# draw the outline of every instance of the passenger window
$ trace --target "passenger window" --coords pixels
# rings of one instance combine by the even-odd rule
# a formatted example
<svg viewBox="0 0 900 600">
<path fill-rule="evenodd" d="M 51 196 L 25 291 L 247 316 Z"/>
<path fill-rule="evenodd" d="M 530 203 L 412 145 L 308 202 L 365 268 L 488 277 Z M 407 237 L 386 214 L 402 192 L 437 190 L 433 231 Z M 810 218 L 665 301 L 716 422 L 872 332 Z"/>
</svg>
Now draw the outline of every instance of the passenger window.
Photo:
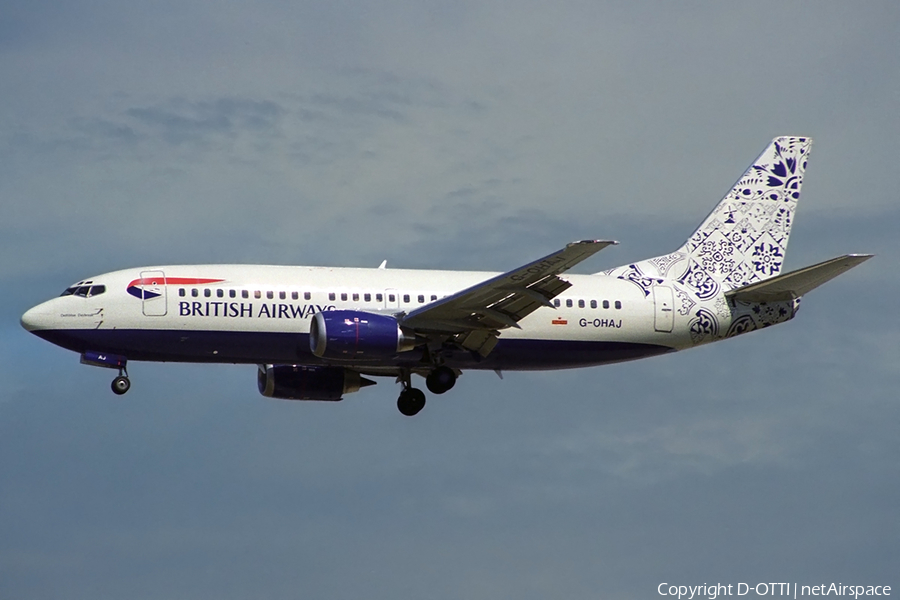
<svg viewBox="0 0 900 600">
<path fill-rule="evenodd" d="M 211 291 L 209 288 L 205 288 L 207 289 L 204 289 L 204 296 L 207 297 L 211 297 Z"/>
<path fill-rule="evenodd" d="M 602 305 L 604 309 L 609 309 L 610 307 L 609 301 L 604 299 Z"/>
<path fill-rule="evenodd" d="M 255 290 L 254 293 L 254 298 L 259 299 L 260 299 L 262 295 L 260 290 Z"/>
<path fill-rule="evenodd" d="M 622 308 L 622 304 L 619 300 L 615 301 L 615 307 L 616 309 L 620 309 Z"/>
<path fill-rule="evenodd" d="M 418 295 L 418 299 L 417 297 L 419 303 L 424 303 L 425 299 L 424 295 Z"/>
<path fill-rule="evenodd" d="M 305 292 L 304 295 L 304 299 L 306 300 L 310 300 L 311 298 L 311 292 Z"/>
<path fill-rule="evenodd" d="M 191 291 L 192 298 L 193 297 L 197 297 L 199 296 L 199 292 L 198 289 L 194 288 Z"/>
<path fill-rule="evenodd" d="M 590 308 L 595 309 L 597 308 L 597 301 L 592 299 L 590 302 Z"/>
<path fill-rule="evenodd" d="M 388 301 L 392 303 L 396 301 L 396 298 L 394 294 L 389 294 L 388 297 Z"/>
<path fill-rule="evenodd" d="M 567 299 L 566 302 L 566 307 L 571 308 L 573 307 L 573 300 L 571 299 Z"/>
<path fill-rule="evenodd" d="M 371 294 L 369 293 L 365 293 L 364 296 L 364 301 L 367 302 L 371 302 Z"/>
<path fill-rule="evenodd" d="M 382 302 L 383 300 L 383 295 L 380 293 L 376 293 L 376 302 Z"/>
<path fill-rule="evenodd" d="M 335 292 L 334 294 L 333 292 L 328 294 L 328 298 L 330 301 L 334 301 L 336 298 Z"/>
<path fill-rule="evenodd" d="M 437 295 L 434 295 L 434 294 L 430 296 L 431 301 L 436 301 L 437 299 Z"/>
<path fill-rule="evenodd" d="M 341 293 L 341 301 L 347 301 L 348 297 L 347 293 Z"/>
<path fill-rule="evenodd" d="M 247 290 L 242 290 L 242 295 L 241 293 L 242 298 L 246 299 L 249 298 L 249 291 Z"/>
<path fill-rule="evenodd" d="M 236 290 L 232 289 L 230 289 L 229 292 L 229 297 L 232 298 L 236 298 Z"/>
<path fill-rule="evenodd" d="M 293 291 L 291 295 L 292 300 L 296 300 L 299 298 L 299 294 L 297 291 Z"/>
<path fill-rule="evenodd" d="M 186 293 L 186 290 L 183 288 L 179 288 L 179 290 L 178 295 L 181 297 L 185 297 Z"/>
<path fill-rule="evenodd" d="M 217 289 L 216 293 L 217 297 L 222 298 L 224 297 L 224 290 L 222 289 Z"/>
<path fill-rule="evenodd" d="M 403 302 L 405 303 L 409 303 L 410 301 L 410 297 L 408 294 L 404 294 L 403 297 Z"/>
<path fill-rule="evenodd" d="M 559 300 L 558 298 L 553 300 L 553 303 L 555 307 L 560 307 L 561 303 L 560 298 Z"/>
<path fill-rule="evenodd" d="M 283 300 L 286 299 L 286 292 L 284 291 L 280 291 L 279 294 L 279 299 Z"/>
<path fill-rule="evenodd" d="M 583 309 L 584 307 L 585 309 L 585 303 L 583 299 L 579 299 L 578 302 L 578 307 Z"/>
<path fill-rule="evenodd" d="M 266 292 L 266 295 L 267 299 L 274 299 L 274 291 L 270 290 Z"/>
<path fill-rule="evenodd" d="M 352 299 L 354 302 L 358 302 L 359 300 L 359 294 L 357 293 L 353 293 L 352 295 Z"/>
</svg>

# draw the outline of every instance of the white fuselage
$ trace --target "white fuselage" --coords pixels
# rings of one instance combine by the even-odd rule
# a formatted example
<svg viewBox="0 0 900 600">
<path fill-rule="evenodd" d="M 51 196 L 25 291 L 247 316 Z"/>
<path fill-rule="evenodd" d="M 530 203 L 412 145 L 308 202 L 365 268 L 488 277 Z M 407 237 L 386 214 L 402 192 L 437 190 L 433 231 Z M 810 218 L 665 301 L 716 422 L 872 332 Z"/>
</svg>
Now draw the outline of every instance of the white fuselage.
<svg viewBox="0 0 900 600">
<path fill-rule="evenodd" d="M 40 336 L 77 352 L 98 351 L 120 354 L 132 360 L 301 364 L 323 364 L 308 351 L 309 321 L 316 312 L 348 309 L 386 314 L 406 313 L 497 275 L 487 272 L 236 265 L 152 266 L 109 273 L 78 283 L 105 287 L 104 293 L 60 296 L 34 308 L 23 317 L 24 326 Z M 692 345 L 690 334 L 671 306 L 662 307 L 630 282 L 601 274 L 566 276 L 573 286 L 554 300 L 558 307 L 542 307 L 519 322 L 521 329 L 504 329 L 497 350 L 485 359 L 464 351 L 449 354 L 447 363 L 459 368 L 506 369 L 551 369 L 602 364 L 662 353 Z M 370 371 L 414 364 L 421 358 L 410 354 L 360 365 Z M 157 277 L 156 287 L 146 284 L 148 277 Z"/>
</svg>

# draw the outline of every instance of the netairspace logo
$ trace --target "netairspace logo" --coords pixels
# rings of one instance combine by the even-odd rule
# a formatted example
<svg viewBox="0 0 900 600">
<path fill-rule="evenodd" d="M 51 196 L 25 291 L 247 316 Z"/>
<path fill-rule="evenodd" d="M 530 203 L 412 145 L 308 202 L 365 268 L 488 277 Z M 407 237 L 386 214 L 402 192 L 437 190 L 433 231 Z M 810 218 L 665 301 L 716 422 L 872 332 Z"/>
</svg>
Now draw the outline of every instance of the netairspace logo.
<svg viewBox="0 0 900 600">
<path fill-rule="evenodd" d="M 724 596 L 747 596 L 751 594 L 758 596 L 786 596 L 796 598 L 807 596 L 838 596 L 856 598 L 870 596 L 891 596 L 891 586 L 853 585 L 844 585 L 840 583 L 813 585 L 800 585 L 796 583 L 776 582 L 749 584 L 745 583 L 729 584 L 675 585 L 665 582 L 660 584 L 657 589 L 660 596 L 671 596 L 680 600 L 684 599 L 688 600 L 704 598 L 711 600 Z"/>
</svg>

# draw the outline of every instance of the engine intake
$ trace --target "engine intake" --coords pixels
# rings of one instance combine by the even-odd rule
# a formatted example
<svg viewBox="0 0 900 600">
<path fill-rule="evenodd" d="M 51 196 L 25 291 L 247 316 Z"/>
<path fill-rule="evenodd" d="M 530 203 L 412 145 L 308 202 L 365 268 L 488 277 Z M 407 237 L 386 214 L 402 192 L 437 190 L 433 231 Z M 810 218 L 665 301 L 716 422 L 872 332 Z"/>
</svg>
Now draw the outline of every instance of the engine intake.
<svg viewBox="0 0 900 600">
<path fill-rule="evenodd" d="M 355 392 L 364 387 L 375 384 L 375 382 L 362 377 L 357 372 L 339 367 L 291 365 L 260 365 L 258 376 L 258 387 L 261 394 L 267 397 L 295 400 L 339 401 L 345 393 Z"/>
<path fill-rule="evenodd" d="M 394 317 L 358 311 L 344 310 L 317 312 L 310 323 L 310 348 L 315 357 L 352 360 L 384 358 L 415 348 L 415 335 L 402 328 Z"/>
</svg>

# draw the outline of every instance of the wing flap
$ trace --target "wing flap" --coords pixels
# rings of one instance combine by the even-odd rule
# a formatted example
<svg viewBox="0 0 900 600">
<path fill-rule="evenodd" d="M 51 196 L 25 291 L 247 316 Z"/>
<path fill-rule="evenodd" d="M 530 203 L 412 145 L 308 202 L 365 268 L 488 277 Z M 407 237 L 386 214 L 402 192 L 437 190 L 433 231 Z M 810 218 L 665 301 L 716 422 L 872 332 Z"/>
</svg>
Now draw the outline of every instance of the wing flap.
<svg viewBox="0 0 900 600">
<path fill-rule="evenodd" d="M 725 297 L 742 302 L 767 302 L 783 300 L 790 300 L 801 297 L 810 291 L 867 260 L 874 255 L 860 255 L 855 254 L 838 257 L 815 265 L 810 266 L 727 292 Z"/>
<path fill-rule="evenodd" d="M 463 347 L 473 351 L 485 357 L 491 352 L 498 342 L 498 337 L 496 332 L 479 331 L 472 331 L 461 333 L 455 336 L 455 341 Z"/>
</svg>

